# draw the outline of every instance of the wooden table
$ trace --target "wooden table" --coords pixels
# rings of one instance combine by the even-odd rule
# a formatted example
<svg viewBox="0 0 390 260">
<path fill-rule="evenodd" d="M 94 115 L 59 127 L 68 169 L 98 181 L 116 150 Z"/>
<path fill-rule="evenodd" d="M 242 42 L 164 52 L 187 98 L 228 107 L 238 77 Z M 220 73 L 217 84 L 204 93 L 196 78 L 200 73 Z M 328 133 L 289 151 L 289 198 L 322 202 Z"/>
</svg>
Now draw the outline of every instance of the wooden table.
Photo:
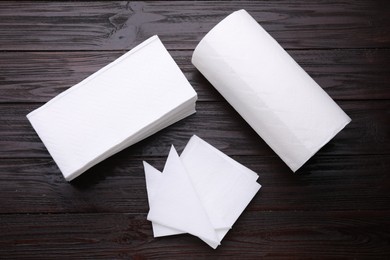
<svg viewBox="0 0 390 260">
<path fill-rule="evenodd" d="M 21 258 L 88 258 L 95 259 L 208 258 L 212 259 L 273 257 L 304 258 L 344 257 L 349 258 L 390 257 L 390 48 L 390 5 L 388 1 L 298 1 L 214 2 L 40 2 L 0 2 L 0 259 Z M 159 36 L 198 94 L 197 113 L 167 128 L 95 166 L 73 182 L 67 183 L 24 115 L 110 62 L 155 33 Z M 294 175 L 289 169 L 194 67 L 190 61 L 194 47 L 212 27 L 230 13 L 241 8 L 246 9 L 336 101 L 354 120 Z M 259 181 L 263 187 L 236 223 L 217 250 L 213 250 L 196 237 L 184 235 L 153 239 L 151 224 L 146 219 L 148 208 L 142 160 L 146 160 L 161 169 L 172 143 L 181 151 L 194 133 L 259 174 Z"/>
</svg>

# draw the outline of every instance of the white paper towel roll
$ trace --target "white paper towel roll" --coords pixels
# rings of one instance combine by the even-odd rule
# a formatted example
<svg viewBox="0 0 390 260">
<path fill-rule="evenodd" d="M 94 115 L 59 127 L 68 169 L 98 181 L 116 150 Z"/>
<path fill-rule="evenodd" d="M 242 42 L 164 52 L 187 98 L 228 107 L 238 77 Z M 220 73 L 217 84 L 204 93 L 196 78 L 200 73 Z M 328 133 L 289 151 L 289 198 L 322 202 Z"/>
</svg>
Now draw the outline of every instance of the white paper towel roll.
<svg viewBox="0 0 390 260">
<path fill-rule="evenodd" d="M 244 10 L 240 10 L 231 14 L 213 28 L 200 42 L 193 53 L 192 62 L 195 66 L 210 82 L 294 172 L 352 120 L 343 111 L 326 93 L 258 23 Z"/>
</svg>

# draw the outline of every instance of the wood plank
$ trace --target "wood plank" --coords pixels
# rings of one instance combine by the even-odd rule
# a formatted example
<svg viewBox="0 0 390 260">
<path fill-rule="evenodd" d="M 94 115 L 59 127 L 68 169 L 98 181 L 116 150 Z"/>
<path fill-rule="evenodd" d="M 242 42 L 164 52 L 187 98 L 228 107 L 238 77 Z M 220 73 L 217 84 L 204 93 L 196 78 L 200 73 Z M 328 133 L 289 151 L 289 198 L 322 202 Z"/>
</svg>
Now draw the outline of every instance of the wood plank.
<svg viewBox="0 0 390 260">
<path fill-rule="evenodd" d="M 158 1 L 154 2 L 96 1 L 73 2 L 0 1 L 0 259 L 186 259 L 190 258 L 213 259 L 237 258 L 241 259 L 282 258 L 367 258 L 390 259 L 390 95 L 388 84 L 390 77 L 390 21 L 388 1 L 347 0 L 337 1 L 263 1 Z M 100 163 L 70 183 L 66 181 L 24 115 L 78 82 L 154 34 L 159 36 L 199 95 L 198 112 Z M 247 9 L 255 18 L 330 95 L 352 118 L 352 122 L 294 175 L 288 168 L 193 66 L 190 61 L 193 48 L 211 28 L 228 14 L 242 8 Z M 146 160 L 158 168 L 162 169 L 171 144 L 181 151 L 194 133 L 259 174 L 262 187 L 217 250 L 213 250 L 196 237 L 184 235 L 153 239 L 151 224 L 146 219 L 148 205 L 142 161 Z"/>
<path fill-rule="evenodd" d="M 19 213 L 114 213 L 118 212 L 127 213 L 139 213 L 146 214 L 148 210 L 148 203 L 142 161 L 145 160 L 162 170 L 166 157 L 134 157 L 121 154 L 110 158 L 91 169 L 70 183 L 66 182 L 52 160 L 46 159 L 2 159 L 0 165 L 1 177 L 0 182 L 0 196 L 2 200 L 0 214 Z M 277 157 L 251 156 L 234 156 L 233 158 L 258 173 L 262 188 L 250 204 L 246 211 L 262 211 L 295 210 L 316 211 L 345 210 L 390 210 L 390 177 L 388 173 L 390 166 L 390 154 L 379 156 L 317 156 L 302 168 L 299 174 L 293 174 Z"/>
<path fill-rule="evenodd" d="M 172 143 L 181 150 L 193 134 L 197 134 L 224 152 L 231 155 L 259 155 L 274 156 L 275 154 L 238 114 L 232 107 L 225 102 L 197 102 L 197 113 L 183 120 L 124 150 L 123 153 L 133 156 L 165 156 L 169 147 Z M 353 120 L 347 127 L 319 151 L 319 154 L 335 155 L 340 154 L 349 155 L 372 154 L 390 154 L 390 148 L 390 100 L 378 101 L 339 101 L 340 105 Z M 46 149 L 24 115 L 43 104 L 0 104 L 0 158 L 13 158 L 50 157 Z"/>
<path fill-rule="evenodd" d="M 117 58 L 125 52 L 96 52 L 6 52 L 0 53 L 0 69 L 1 73 L 0 82 L 0 103 L 11 102 L 45 102 L 88 76 Z M 388 91 L 388 83 L 390 79 L 390 68 L 387 63 L 390 58 L 390 50 L 290 50 L 289 52 L 296 61 L 336 100 L 375 99 L 390 99 L 390 91 Z M 192 51 L 169 51 L 197 92 L 200 101 L 211 101 L 222 100 L 222 98 L 212 86 L 196 69 L 191 63 Z"/>
<path fill-rule="evenodd" d="M 0 3 L 0 50 L 120 50 L 129 49 L 152 35 L 158 34 L 169 49 L 193 49 L 205 34 L 216 24 L 233 11 L 240 9 L 245 9 L 286 48 L 388 48 L 390 43 L 390 21 L 387 1 L 356 1 L 348 0 L 332 2 L 320 2 L 310 3 L 303 0 L 291 2 L 292 1 L 239 1 L 216 1 L 146 2 L 38 2 L 34 1 L 16 2 L 8 1 Z"/>
<path fill-rule="evenodd" d="M 217 250 L 213 250 L 198 238 L 188 235 L 181 235 L 153 239 L 151 225 L 146 220 L 146 215 L 118 214 L 73 214 L 1 215 L 0 257 L 6 259 L 15 258 L 32 259 L 65 258 L 79 259 L 83 258 L 104 259 L 187 259 L 189 255 L 193 258 L 223 258 L 235 256 L 246 259 L 257 259 L 261 257 L 296 258 L 310 258 L 314 255 L 319 258 L 386 258 L 390 257 L 389 236 L 389 211 L 329 212 L 296 212 L 245 212 L 226 236 L 221 246 Z"/>
</svg>

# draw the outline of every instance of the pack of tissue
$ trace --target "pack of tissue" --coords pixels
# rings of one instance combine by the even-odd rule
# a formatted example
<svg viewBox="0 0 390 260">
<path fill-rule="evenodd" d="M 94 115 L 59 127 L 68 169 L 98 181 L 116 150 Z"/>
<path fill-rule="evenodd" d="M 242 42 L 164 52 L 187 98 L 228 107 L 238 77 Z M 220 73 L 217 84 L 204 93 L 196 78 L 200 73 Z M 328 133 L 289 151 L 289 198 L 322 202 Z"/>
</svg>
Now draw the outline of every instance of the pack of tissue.
<svg viewBox="0 0 390 260">
<path fill-rule="evenodd" d="M 147 192 L 150 209 L 147 218 L 152 224 L 154 237 L 158 237 L 188 233 L 198 237 L 214 249 L 216 248 L 252 199 L 262 186 L 256 182 L 258 178 L 257 174 L 226 155 L 198 137 L 194 135 L 186 146 L 180 157 L 172 146 L 162 173 L 146 162 L 144 164 Z"/>
<path fill-rule="evenodd" d="M 28 119 L 58 166 L 67 181 L 72 180 L 91 167 L 119 151 L 194 113 L 197 97 L 196 93 L 157 36 L 153 36 L 114 61 L 79 83 L 60 94 L 42 106 L 27 115 Z"/>
</svg>

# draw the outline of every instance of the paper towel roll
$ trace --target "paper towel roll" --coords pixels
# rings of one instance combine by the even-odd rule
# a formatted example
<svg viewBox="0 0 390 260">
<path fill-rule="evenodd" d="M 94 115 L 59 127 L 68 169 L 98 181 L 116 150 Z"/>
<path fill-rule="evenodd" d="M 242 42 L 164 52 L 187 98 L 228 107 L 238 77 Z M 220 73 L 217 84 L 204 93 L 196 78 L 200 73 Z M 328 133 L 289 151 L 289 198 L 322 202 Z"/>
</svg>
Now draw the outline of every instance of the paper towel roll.
<svg viewBox="0 0 390 260">
<path fill-rule="evenodd" d="M 326 93 L 258 23 L 244 10 L 240 10 L 231 14 L 213 28 L 200 42 L 193 53 L 192 62 L 195 66 L 210 82 L 294 172 L 352 120 L 343 111 Z"/>
</svg>

